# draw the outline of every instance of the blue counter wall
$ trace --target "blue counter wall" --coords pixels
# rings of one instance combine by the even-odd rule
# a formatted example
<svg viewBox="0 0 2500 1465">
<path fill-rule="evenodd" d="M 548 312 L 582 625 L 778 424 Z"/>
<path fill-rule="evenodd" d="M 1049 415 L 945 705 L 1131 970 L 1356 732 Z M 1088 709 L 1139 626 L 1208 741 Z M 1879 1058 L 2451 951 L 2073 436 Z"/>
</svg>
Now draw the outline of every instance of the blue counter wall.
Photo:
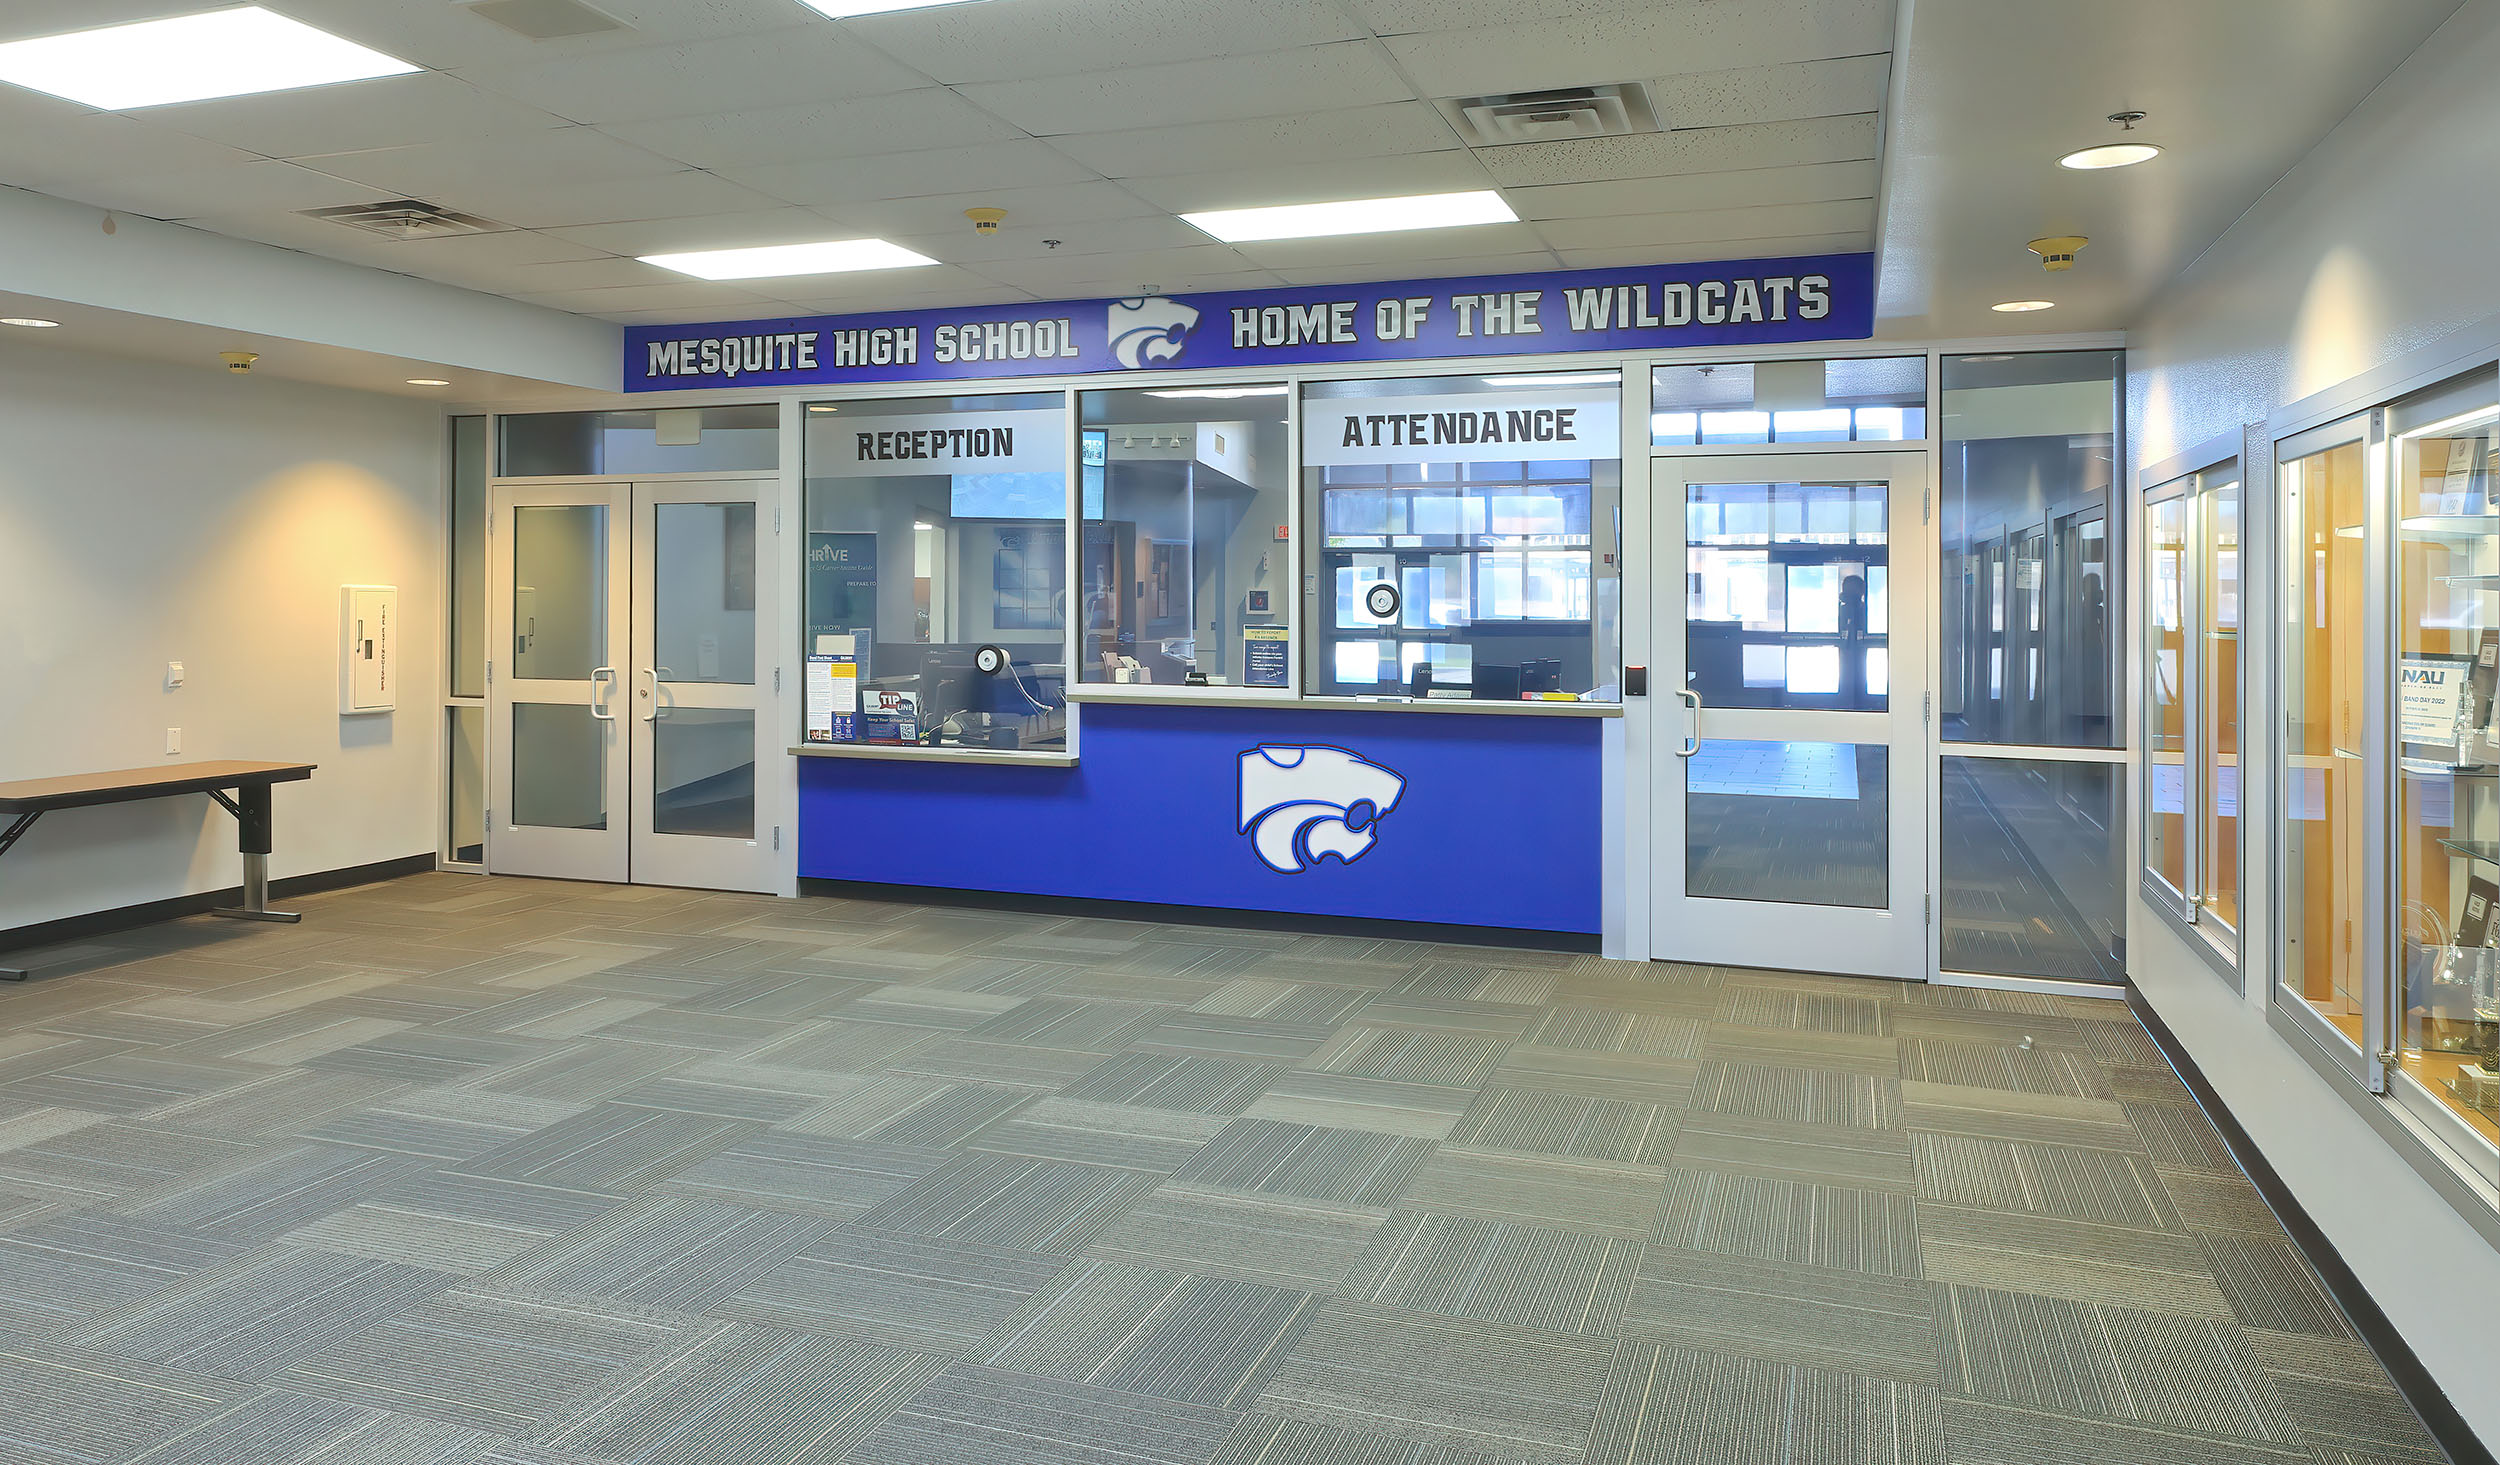
<svg viewBox="0 0 2500 1465">
<path fill-rule="evenodd" d="M 1593 934 L 1601 928 L 1601 719 L 1586 718 L 1090 704 L 1082 708 L 1081 762 L 1069 769 L 830 758 L 801 758 L 798 864 L 801 877 L 1215 908 Z M 1350 862 L 1330 853 L 1292 874 L 1273 869 L 1243 829 L 1243 754 L 1263 747 L 1343 749 L 1401 781 L 1392 808 L 1375 820 L 1362 808 L 1333 826 L 1324 821 L 1300 847 L 1275 829 L 1268 847 L 1293 863 L 1312 846 L 1367 844 Z M 1343 778 L 1347 760 L 1324 755 L 1306 769 L 1313 798 Z M 1262 775 L 1259 784 L 1306 797 L 1293 773 Z M 1363 770 L 1355 785 L 1377 792 L 1386 776 Z"/>
</svg>

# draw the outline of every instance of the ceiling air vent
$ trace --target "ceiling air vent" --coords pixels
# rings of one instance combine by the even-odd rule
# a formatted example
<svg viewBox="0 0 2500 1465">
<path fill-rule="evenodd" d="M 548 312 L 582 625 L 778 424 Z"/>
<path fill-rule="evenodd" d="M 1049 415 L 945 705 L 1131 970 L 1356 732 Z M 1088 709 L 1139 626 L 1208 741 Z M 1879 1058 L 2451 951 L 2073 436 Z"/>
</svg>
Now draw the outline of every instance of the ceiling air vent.
<svg viewBox="0 0 2500 1465">
<path fill-rule="evenodd" d="M 418 200 L 403 199 L 377 203 L 303 210 L 303 216 L 339 223 L 394 239 L 426 239 L 504 231 L 509 227 L 491 220 L 457 212 Z"/>
<path fill-rule="evenodd" d="M 1646 90 L 1637 82 L 1446 100 L 1439 105 L 1471 146 L 1499 146 L 1653 132 L 1659 127 Z"/>
<path fill-rule="evenodd" d="M 624 23 L 578 0 L 476 0 L 466 6 L 473 14 L 534 40 L 549 40 L 629 28 Z"/>
</svg>

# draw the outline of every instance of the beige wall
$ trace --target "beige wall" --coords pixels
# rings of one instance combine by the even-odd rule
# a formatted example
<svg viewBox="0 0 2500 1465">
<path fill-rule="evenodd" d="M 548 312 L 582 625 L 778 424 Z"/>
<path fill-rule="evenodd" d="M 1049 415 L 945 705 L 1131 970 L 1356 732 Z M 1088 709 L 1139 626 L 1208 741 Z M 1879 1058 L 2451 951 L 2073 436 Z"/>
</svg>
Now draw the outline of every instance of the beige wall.
<svg viewBox="0 0 2500 1465">
<path fill-rule="evenodd" d="M 437 845 L 444 420 L 431 404 L 0 341 L 0 780 L 163 764 L 166 728 L 183 728 L 183 759 L 281 759 L 319 762 L 315 780 L 276 792 L 276 877 L 432 852 Z M 0 866 L 0 929 L 228 886 L 240 880 L 232 820 L 202 796 L 48 815 Z M 345 718 L 338 709 L 340 586 L 389 583 L 400 588 L 399 711 Z M 185 663 L 186 686 L 164 689 L 165 663 Z"/>
</svg>

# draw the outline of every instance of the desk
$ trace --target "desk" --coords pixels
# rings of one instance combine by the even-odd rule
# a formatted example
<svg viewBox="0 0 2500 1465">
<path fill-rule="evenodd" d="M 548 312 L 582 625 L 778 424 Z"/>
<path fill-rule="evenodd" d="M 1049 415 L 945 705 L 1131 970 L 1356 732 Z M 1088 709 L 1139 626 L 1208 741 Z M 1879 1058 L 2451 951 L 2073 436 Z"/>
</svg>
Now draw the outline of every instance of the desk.
<svg viewBox="0 0 2500 1465">
<path fill-rule="evenodd" d="M 4 856 L 46 812 L 205 792 L 236 817 L 244 872 L 243 905 L 212 913 L 236 919 L 291 923 L 301 920 L 298 914 L 270 910 L 267 905 L 267 858 L 272 849 L 271 788 L 275 783 L 308 780 L 317 765 L 300 763 L 196 762 L 146 768 L 0 783 L 0 856 Z M 0 967 L 0 980 L 25 981 L 27 970 Z"/>
</svg>

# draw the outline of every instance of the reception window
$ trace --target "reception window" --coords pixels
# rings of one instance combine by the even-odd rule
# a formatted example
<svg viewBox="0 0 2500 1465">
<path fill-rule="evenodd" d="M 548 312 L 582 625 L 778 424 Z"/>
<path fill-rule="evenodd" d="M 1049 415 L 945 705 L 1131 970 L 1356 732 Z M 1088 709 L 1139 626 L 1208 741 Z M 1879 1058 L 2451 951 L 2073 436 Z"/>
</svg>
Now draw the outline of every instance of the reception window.
<svg viewBox="0 0 2500 1465">
<path fill-rule="evenodd" d="M 2156 905 L 2197 929 L 2215 953 L 2236 967 L 2241 916 L 2239 807 L 2241 675 L 2240 473 L 2235 459 L 2158 486 L 2146 496 L 2143 542 L 2147 639 L 2143 655 L 2145 867 Z"/>
<path fill-rule="evenodd" d="M 1065 748 L 1070 519 L 1066 396 L 1048 393 L 809 404 L 806 415 L 805 650 L 810 684 L 808 743 L 909 745 L 994 752 L 1055 752 Z"/>
<path fill-rule="evenodd" d="M 1081 682 L 1249 686 L 1282 693 L 1292 686 L 1289 634 L 1294 588 L 1288 387 L 1280 384 L 1087 392 L 1080 397 L 1080 470 L 1083 484 L 1079 573 Z"/>
<path fill-rule="evenodd" d="M 1317 545 L 1308 562 L 1306 687 L 1317 695 L 1506 700 L 1552 698 L 1614 701 L 1618 698 L 1616 541 L 1621 481 L 1618 373 L 1611 371 L 1313 383 L 1303 398 L 1304 531 Z"/>
<path fill-rule="evenodd" d="M 1901 357 L 1684 365 L 1655 368 L 1652 378 L 1651 440 L 1655 446 L 1864 442 L 1914 442 L 1927 437 L 1926 357 Z"/>
</svg>

